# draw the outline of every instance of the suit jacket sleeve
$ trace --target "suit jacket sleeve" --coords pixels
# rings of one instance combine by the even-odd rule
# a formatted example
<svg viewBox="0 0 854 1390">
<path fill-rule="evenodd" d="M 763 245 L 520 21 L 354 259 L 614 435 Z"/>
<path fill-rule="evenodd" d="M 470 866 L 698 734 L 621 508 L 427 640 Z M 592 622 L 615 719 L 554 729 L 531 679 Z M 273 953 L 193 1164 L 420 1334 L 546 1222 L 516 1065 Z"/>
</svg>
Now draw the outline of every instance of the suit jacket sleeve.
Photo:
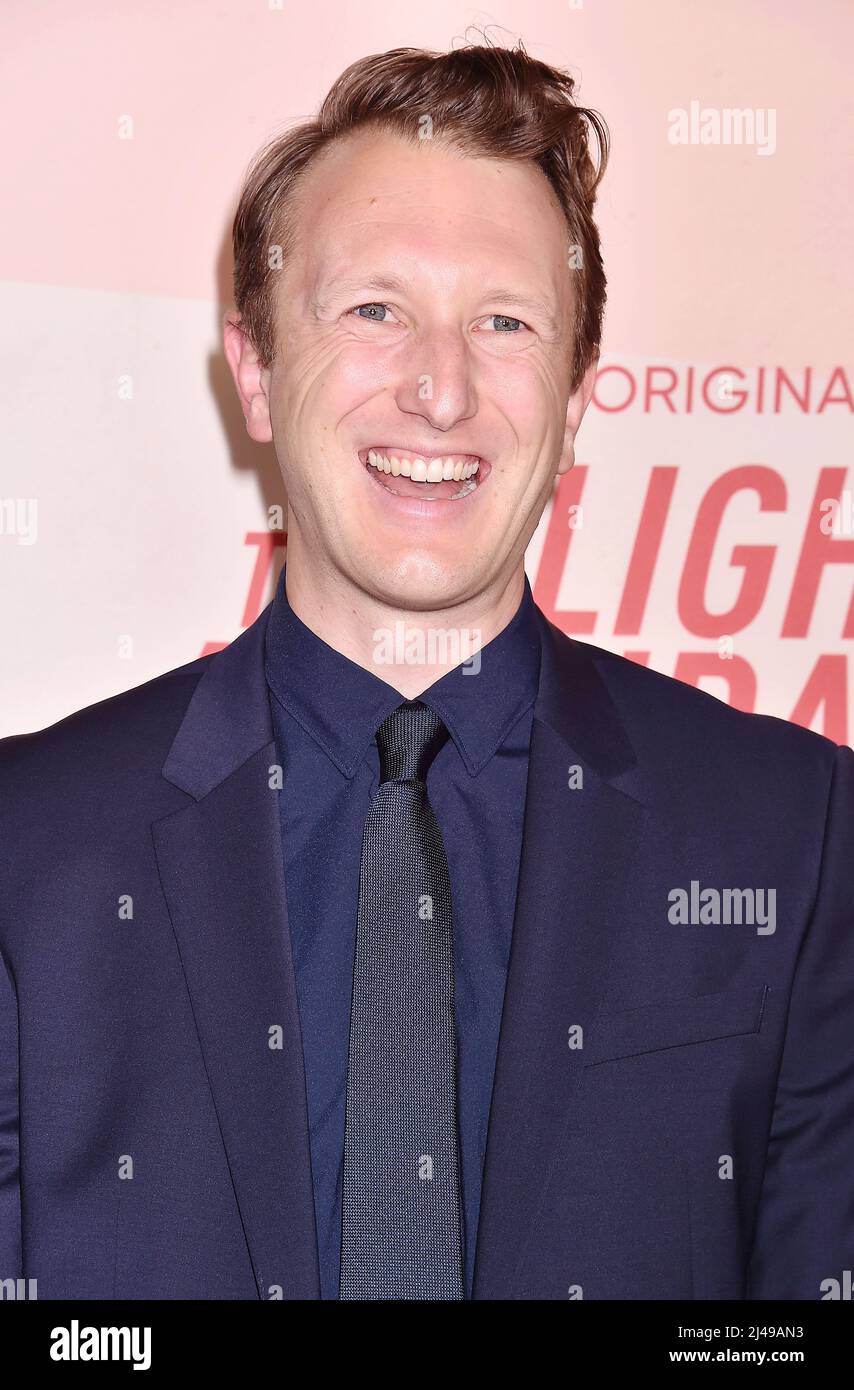
<svg viewBox="0 0 854 1390">
<path fill-rule="evenodd" d="M 835 758 L 814 911 L 801 945 L 795 969 L 755 1234 L 748 1272 L 747 1298 L 817 1300 L 832 1296 L 832 1280 L 843 1282 L 845 1270 L 854 1270 L 854 751 L 840 746 Z"/>
<path fill-rule="evenodd" d="M 22 1278 L 21 1216 L 19 1171 L 18 1051 L 17 999 L 12 981 L 0 952 L 0 1280 Z"/>
</svg>

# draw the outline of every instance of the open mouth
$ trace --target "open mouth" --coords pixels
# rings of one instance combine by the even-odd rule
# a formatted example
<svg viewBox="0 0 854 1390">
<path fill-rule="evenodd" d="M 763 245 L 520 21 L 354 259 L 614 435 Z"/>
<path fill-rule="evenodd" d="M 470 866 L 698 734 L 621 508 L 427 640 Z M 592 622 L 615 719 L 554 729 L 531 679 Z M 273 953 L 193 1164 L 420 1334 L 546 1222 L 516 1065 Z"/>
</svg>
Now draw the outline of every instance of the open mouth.
<svg viewBox="0 0 854 1390">
<path fill-rule="evenodd" d="M 485 481 L 492 466 L 480 456 L 469 454 L 424 455 L 396 449 L 390 446 L 377 446 L 359 451 L 359 459 L 378 484 L 396 496 L 426 500 L 460 500 L 474 493 Z"/>
</svg>

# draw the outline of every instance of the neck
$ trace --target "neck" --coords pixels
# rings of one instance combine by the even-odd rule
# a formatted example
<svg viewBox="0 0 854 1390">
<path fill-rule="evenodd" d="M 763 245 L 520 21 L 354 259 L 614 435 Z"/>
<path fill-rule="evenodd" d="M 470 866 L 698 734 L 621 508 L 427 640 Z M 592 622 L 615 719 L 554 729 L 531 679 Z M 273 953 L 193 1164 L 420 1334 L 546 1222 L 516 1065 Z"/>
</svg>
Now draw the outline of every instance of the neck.
<svg viewBox="0 0 854 1390">
<path fill-rule="evenodd" d="M 289 544 L 286 574 L 286 592 L 290 606 L 298 618 L 325 643 L 381 679 L 407 699 L 414 699 L 450 670 L 468 661 L 476 668 L 475 656 L 509 624 L 518 609 L 524 590 L 524 568 L 523 564 L 500 586 L 447 607 L 415 611 L 384 602 L 349 583 L 343 576 L 325 574 L 316 563 L 302 563 Z"/>
</svg>

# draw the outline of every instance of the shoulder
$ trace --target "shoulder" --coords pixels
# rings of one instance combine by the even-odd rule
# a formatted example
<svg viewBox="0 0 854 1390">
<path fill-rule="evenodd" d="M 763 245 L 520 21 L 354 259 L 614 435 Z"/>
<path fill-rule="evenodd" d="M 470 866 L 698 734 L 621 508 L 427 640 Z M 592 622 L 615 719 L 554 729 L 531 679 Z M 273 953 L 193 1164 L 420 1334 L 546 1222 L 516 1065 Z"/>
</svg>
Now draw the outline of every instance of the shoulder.
<svg viewBox="0 0 854 1390">
<path fill-rule="evenodd" d="M 707 796 L 721 804 L 764 804 L 771 812 L 778 798 L 794 809 L 801 795 L 817 814 L 826 803 L 835 769 L 841 764 L 849 777 L 854 766 L 854 752 L 824 736 L 779 717 L 740 711 L 708 692 L 655 671 L 605 649 L 571 639 L 574 645 L 592 663 L 616 710 L 641 766 L 652 774 L 659 785 L 680 789 L 679 802 Z M 726 675 L 726 662 L 721 660 L 722 675 Z"/>
<path fill-rule="evenodd" d="M 82 779 L 80 785 L 91 787 L 99 773 L 116 772 L 123 768 L 161 766 L 199 680 L 216 653 L 195 660 L 126 691 L 88 706 L 39 731 L 0 739 L 0 802 L 18 794 L 37 794 L 40 787 L 46 791 L 56 788 L 71 777 Z"/>
</svg>

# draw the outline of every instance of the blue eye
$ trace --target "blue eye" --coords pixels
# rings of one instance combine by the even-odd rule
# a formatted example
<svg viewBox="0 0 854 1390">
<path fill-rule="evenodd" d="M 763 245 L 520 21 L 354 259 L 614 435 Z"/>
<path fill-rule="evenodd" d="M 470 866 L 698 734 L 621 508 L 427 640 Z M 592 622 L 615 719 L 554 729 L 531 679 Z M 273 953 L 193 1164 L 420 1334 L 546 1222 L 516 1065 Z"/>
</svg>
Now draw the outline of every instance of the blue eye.
<svg viewBox="0 0 854 1390">
<path fill-rule="evenodd" d="M 379 303 L 368 303 L 356 307 L 353 312 L 371 321 L 383 322 L 385 318 L 379 316 L 380 314 L 384 316 L 387 312 L 387 306 Z M 370 312 L 364 314 L 361 312 L 366 309 Z"/>
<path fill-rule="evenodd" d="M 495 314 L 490 317 L 495 321 L 497 331 L 504 332 L 514 331 L 524 326 L 520 320 L 505 315 Z"/>
</svg>

